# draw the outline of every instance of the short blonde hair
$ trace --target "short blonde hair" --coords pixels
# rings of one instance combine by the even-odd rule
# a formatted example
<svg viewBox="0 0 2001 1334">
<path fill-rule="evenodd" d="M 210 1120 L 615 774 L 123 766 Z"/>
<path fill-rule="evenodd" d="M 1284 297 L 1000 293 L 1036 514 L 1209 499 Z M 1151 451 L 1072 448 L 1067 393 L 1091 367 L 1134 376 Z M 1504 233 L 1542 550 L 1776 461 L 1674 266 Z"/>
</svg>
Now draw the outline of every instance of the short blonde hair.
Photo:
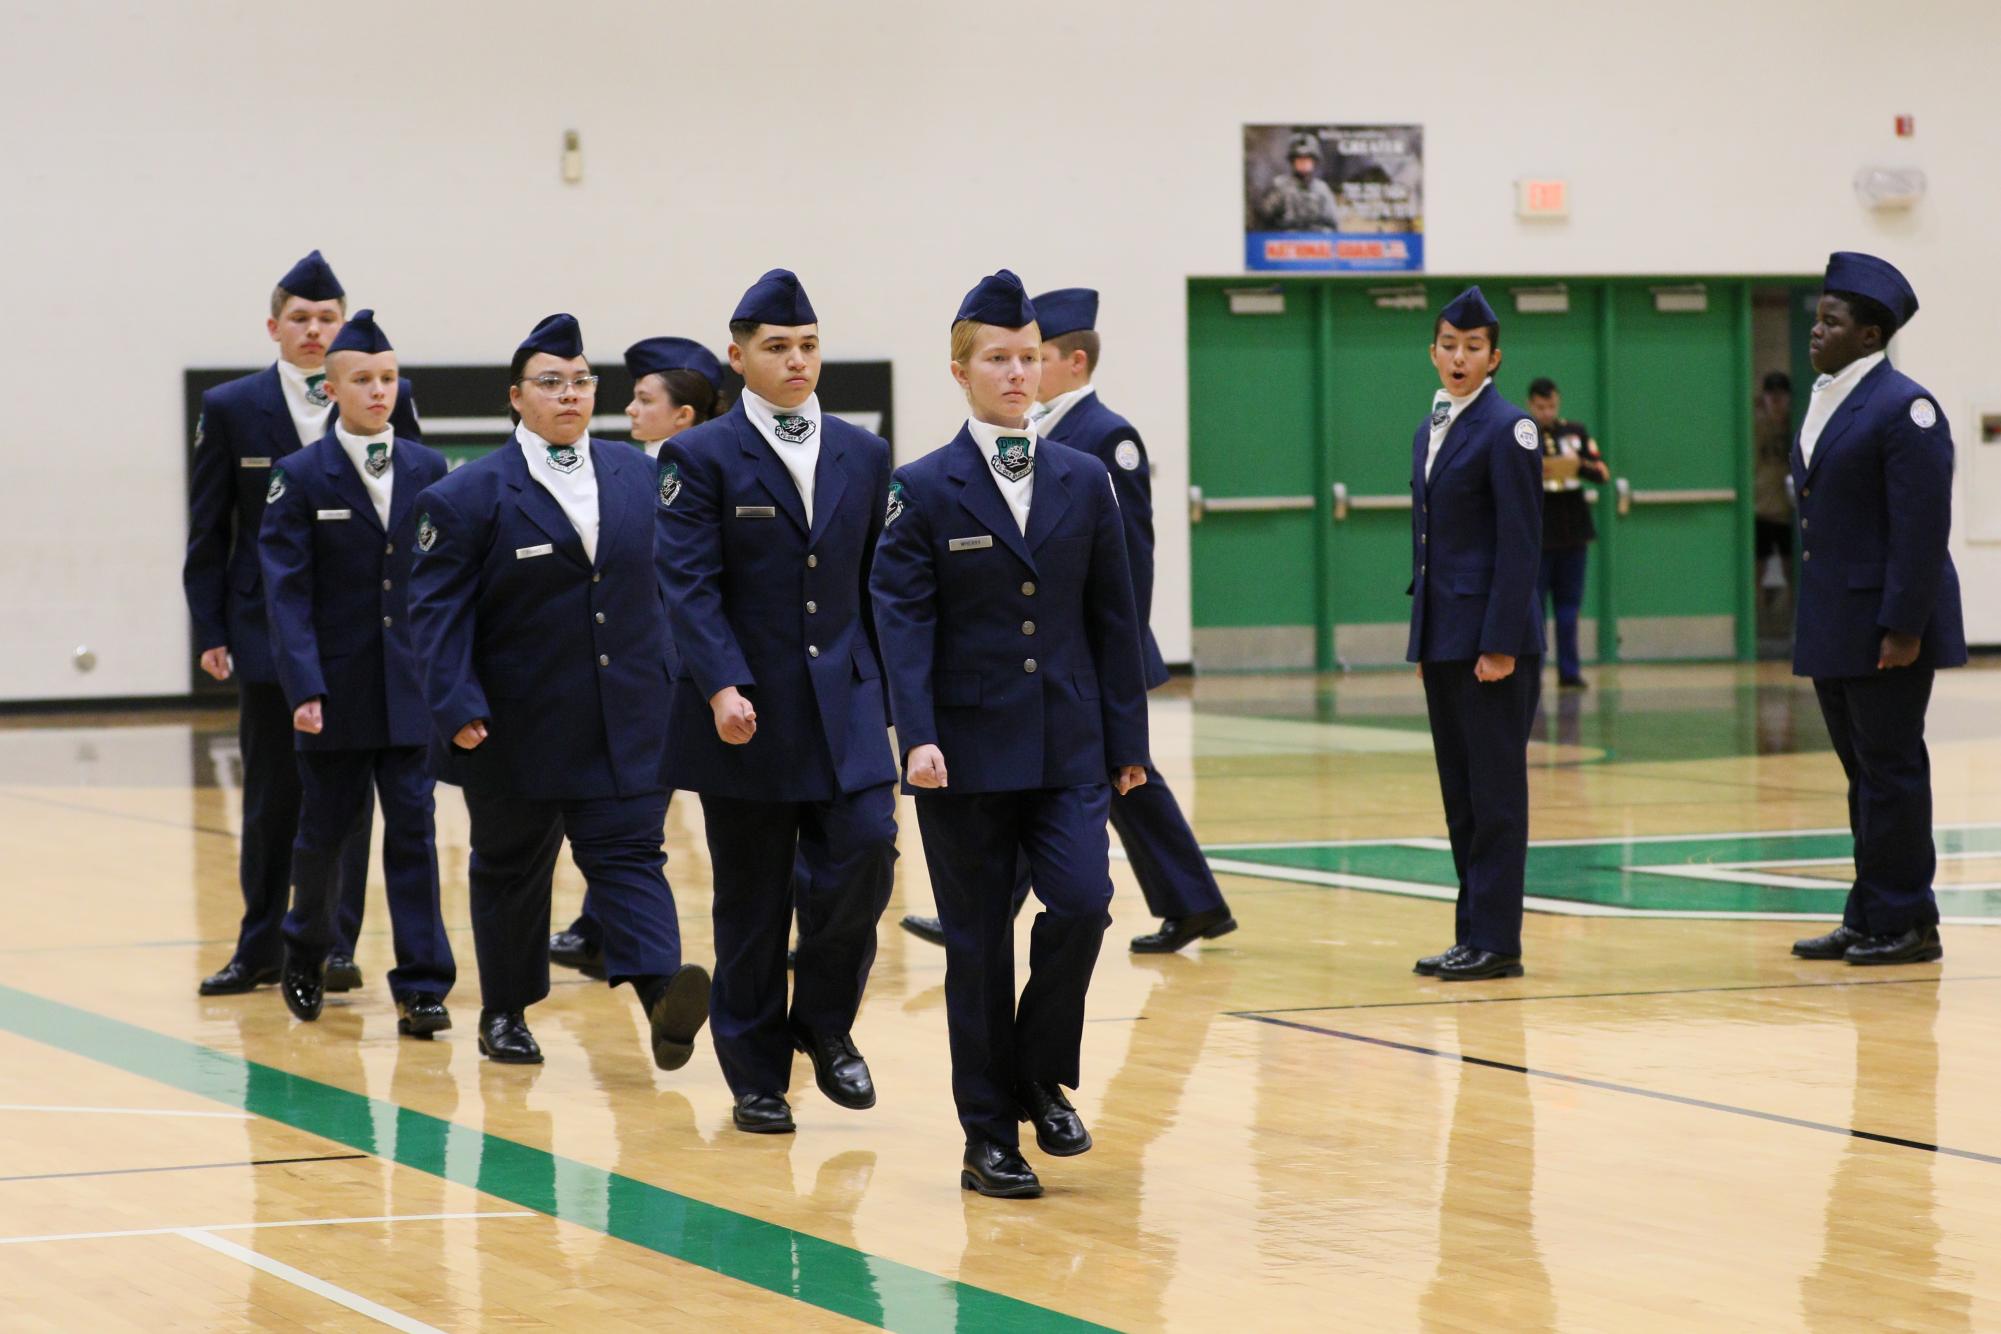
<svg viewBox="0 0 2001 1334">
<path fill-rule="evenodd" d="M 979 321 L 968 319 L 955 321 L 951 328 L 950 345 L 951 358 L 953 362 L 962 366 L 967 364 L 972 356 L 977 339 L 981 330 L 988 326 Z"/>
</svg>

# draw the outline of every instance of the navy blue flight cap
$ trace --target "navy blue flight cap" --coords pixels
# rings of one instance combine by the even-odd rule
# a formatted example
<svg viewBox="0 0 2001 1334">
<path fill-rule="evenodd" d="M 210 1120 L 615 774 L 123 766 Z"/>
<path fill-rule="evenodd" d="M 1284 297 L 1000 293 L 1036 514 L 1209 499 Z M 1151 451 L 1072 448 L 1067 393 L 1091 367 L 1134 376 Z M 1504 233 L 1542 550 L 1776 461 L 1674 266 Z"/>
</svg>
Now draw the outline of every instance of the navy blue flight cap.
<svg viewBox="0 0 2001 1334">
<path fill-rule="evenodd" d="M 1096 290 L 1087 288 L 1067 288 L 1054 290 L 1034 297 L 1032 305 L 1043 339 L 1047 341 L 1071 333 L 1094 330 L 1100 297 Z"/>
<path fill-rule="evenodd" d="M 393 346 L 375 321 L 373 309 L 364 309 L 357 312 L 346 321 L 327 349 L 328 356 L 340 352 L 359 352 L 365 354 L 374 354 L 393 351 Z"/>
<path fill-rule="evenodd" d="M 766 272 L 745 292 L 730 319 L 731 324 L 746 321 L 789 327 L 817 324 L 817 316 L 797 276 L 789 270 L 776 268 Z"/>
<path fill-rule="evenodd" d="M 298 261 L 279 281 L 278 287 L 293 296 L 312 301 L 344 299 L 345 291 L 318 249 Z"/>
<path fill-rule="evenodd" d="M 1834 252 L 1829 259 L 1824 276 L 1824 290 L 1851 293 L 1873 299 L 1889 310 L 1900 328 L 1918 312 L 1919 302 L 1912 287 L 1898 269 L 1883 259 L 1860 252 Z"/>
<path fill-rule="evenodd" d="M 584 355 L 580 326 L 573 315 L 560 313 L 545 317 L 519 346 L 518 352 L 543 353 L 565 358 L 576 358 Z"/>
<path fill-rule="evenodd" d="M 985 278 L 967 293 L 953 320 L 953 324 L 968 320 L 1004 328 L 1019 329 L 1037 321 L 1036 308 L 1016 274 L 1004 268 Z"/>
<path fill-rule="evenodd" d="M 720 392 L 723 386 L 723 374 L 721 362 L 704 346 L 695 340 L 679 337 L 664 336 L 645 339 L 635 343 L 625 351 L 625 366 L 635 383 L 644 376 L 680 369 L 693 371 L 703 376 Z"/>
<path fill-rule="evenodd" d="M 1498 330 L 1499 319 L 1476 284 L 1462 292 L 1443 308 L 1438 318 L 1460 330 L 1470 330 L 1490 326 Z"/>
</svg>

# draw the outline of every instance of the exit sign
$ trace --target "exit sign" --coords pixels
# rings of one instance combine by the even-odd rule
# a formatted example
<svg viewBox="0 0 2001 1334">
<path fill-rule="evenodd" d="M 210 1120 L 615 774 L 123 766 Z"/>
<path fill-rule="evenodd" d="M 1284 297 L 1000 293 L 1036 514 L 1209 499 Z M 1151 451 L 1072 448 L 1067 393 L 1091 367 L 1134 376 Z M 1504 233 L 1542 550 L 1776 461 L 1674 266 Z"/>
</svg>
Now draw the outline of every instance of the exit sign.
<svg viewBox="0 0 2001 1334">
<path fill-rule="evenodd" d="M 1517 217 L 1527 219 L 1562 219 L 1569 217 L 1568 190 L 1567 181 L 1546 179 L 1517 181 Z"/>
</svg>

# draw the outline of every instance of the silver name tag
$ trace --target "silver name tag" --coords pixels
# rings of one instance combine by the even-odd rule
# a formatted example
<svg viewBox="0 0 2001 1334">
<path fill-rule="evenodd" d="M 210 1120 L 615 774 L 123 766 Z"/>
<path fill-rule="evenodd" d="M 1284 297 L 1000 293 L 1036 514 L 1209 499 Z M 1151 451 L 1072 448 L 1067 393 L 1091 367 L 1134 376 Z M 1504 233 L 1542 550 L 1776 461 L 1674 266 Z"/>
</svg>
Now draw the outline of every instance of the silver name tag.
<svg viewBox="0 0 2001 1334">
<path fill-rule="evenodd" d="M 552 554 L 554 549 L 551 543 L 515 549 L 516 559 L 524 559 Z"/>
<path fill-rule="evenodd" d="M 948 549 L 953 552 L 971 550 L 991 548 L 994 543 L 994 539 L 990 534 L 976 537 L 951 538 L 948 543 Z"/>
<path fill-rule="evenodd" d="M 262 457 L 245 457 L 240 460 L 240 467 L 245 468 L 271 468 L 273 460 L 270 456 Z"/>
<path fill-rule="evenodd" d="M 352 509 L 323 509 L 316 512 L 317 519 L 321 521 L 348 520 L 352 517 Z"/>
<path fill-rule="evenodd" d="M 769 519 L 777 517 L 775 507 L 769 506 L 737 506 L 735 510 L 735 516 L 740 519 Z"/>
</svg>

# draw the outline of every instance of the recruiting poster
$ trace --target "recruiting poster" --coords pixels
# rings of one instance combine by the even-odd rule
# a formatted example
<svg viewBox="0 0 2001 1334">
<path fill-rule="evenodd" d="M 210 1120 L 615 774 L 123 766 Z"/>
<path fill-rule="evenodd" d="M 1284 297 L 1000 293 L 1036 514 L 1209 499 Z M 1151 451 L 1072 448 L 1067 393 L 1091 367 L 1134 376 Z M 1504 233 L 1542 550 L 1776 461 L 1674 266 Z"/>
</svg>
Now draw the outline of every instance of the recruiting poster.
<svg viewBox="0 0 2001 1334">
<path fill-rule="evenodd" d="M 1422 126 L 1248 125 L 1244 127 L 1245 267 L 1250 270 L 1415 272 L 1423 270 Z"/>
</svg>

